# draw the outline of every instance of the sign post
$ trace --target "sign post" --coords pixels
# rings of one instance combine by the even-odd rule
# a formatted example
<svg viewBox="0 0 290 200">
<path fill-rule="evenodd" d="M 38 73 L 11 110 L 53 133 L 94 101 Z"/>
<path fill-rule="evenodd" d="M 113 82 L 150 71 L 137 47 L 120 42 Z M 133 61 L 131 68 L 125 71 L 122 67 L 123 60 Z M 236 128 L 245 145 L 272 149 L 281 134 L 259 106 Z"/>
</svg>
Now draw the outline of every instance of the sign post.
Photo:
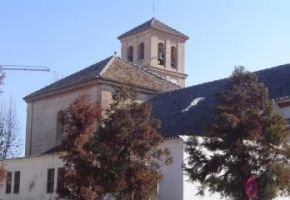
<svg viewBox="0 0 290 200">
<path fill-rule="evenodd" d="M 246 194 L 247 195 L 249 199 L 255 198 L 258 190 L 258 187 L 256 179 L 252 176 L 253 177 L 248 178 L 248 180 L 246 181 L 244 189 Z"/>
</svg>

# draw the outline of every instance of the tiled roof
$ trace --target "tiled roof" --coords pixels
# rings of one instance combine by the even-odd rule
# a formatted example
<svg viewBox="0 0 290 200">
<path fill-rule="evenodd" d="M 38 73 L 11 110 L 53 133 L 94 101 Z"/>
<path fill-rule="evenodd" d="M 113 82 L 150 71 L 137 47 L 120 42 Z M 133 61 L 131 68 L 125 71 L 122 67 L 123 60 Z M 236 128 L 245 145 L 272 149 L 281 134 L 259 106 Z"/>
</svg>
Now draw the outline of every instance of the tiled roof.
<svg viewBox="0 0 290 200">
<path fill-rule="evenodd" d="M 134 28 L 123 34 L 118 37 L 118 39 L 121 39 L 130 35 L 135 34 L 142 31 L 149 29 L 153 29 L 168 33 L 173 35 L 181 37 L 185 39 L 189 39 L 189 37 L 182 33 L 178 31 L 173 28 L 172 28 L 158 20 L 154 18 L 153 18 L 148 21 Z"/>
<path fill-rule="evenodd" d="M 31 94 L 25 97 L 24 99 L 28 99 L 31 97 L 50 92 L 65 88 L 74 85 L 92 80 L 97 78 L 97 76 L 103 69 L 112 58 L 112 56 L 101 61 L 82 70 L 66 77 L 47 86 L 39 90 L 34 92 Z"/>
<path fill-rule="evenodd" d="M 170 91 L 178 89 L 181 87 L 149 71 L 144 68 L 137 65 L 135 65 L 124 60 L 118 57 L 116 57 L 114 61 L 110 65 L 107 69 L 101 76 L 103 79 L 116 81 L 130 84 L 134 86 L 141 87 L 152 90 L 157 91 Z"/>
<path fill-rule="evenodd" d="M 53 154 L 61 152 L 63 152 L 62 146 L 61 145 L 57 145 L 53 147 L 47 151 L 43 153 L 42 154 L 42 155 Z"/>
<path fill-rule="evenodd" d="M 152 112 L 154 117 L 158 118 L 161 122 L 161 127 L 160 132 L 166 137 L 181 135 L 204 135 L 205 131 L 205 125 L 213 119 L 213 110 L 216 103 L 216 93 L 224 89 L 227 81 L 227 79 L 223 79 L 189 87 L 182 89 L 160 94 L 154 97 L 150 100 L 152 104 L 153 108 Z M 271 99 L 278 99 L 282 97 L 290 95 L 290 64 L 289 64 L 258 71 L 256 73 L 260 79 L 269 89 L 269 94 Z M 186 112 L 186 110 L 193 100 L 200 97 L 204 97 L 196 105 L 191 107 Z"/>
<path fill-rule="evenodd" d="M 89 82 L 89 81 L 101 79 L 106 80 L 130 84 L 137 87 L 147 89 L 158 92 L 165 91 L 169 91 L 181 88 L 180 87 L 152 73 L 147 71 L 141 67 L 128 62 L 118 57 L 112 56 L 71 75 L 67 77 L 49 85 L 29 95 L 24 98 L 26 100 L 30 99 L 30 98 L 67 88 L 71 86 L 80 85 Z"/>
</svg>

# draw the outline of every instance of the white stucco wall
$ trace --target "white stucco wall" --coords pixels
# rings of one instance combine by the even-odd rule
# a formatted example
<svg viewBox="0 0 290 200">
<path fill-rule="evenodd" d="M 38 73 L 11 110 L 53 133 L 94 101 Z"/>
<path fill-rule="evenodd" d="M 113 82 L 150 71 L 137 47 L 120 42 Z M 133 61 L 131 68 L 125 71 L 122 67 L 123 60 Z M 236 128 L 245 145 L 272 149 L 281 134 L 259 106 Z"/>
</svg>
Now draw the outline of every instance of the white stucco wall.
<svg viewBox="0 0 290 200">
<path fill-rule="evenodd" d="M 0 199 L 5 200 L 54 200 L 57 193 L 49 194 L 46 193 L 47 179 L 47 170 L 50 168 L 55 168 L 55 191 L 57 184 L 57 168 L 62 167 L 63 163 L 58 157 L 58 155 L 44 155 L 46 156 L 30 157 L 32 158 L 15 159 L 0 161 L 0 164 L 4 164 L 7 171 L 11 172 L 20 171 L 20 194 L 13 194 L 13 187 L 14 183 L 12 181 L 12 194 L 5 194 L 5 186 L 0 189 Z M 160 167 L 163 177 L 159 185 L 158 200 L 181 200 L 204 199 L 204 198 L 196 196 L 196 184 L 192 184 L 186 180 L 189 178 L 184 174 L 182 167 L 186 155 L 184 151 L 184 147 L 183 140 L 179 138 L 174 138 L 176 139 L 165 140 L 161 147 L 164 148 L 169 148 L 173 161 L 172 165 Z"/>
<path fill-rule="evenodd" d="M 166 147 L 170 150 L 172 158 L 173 158 L 173 162 L 171 165 L 167 166 L 162 166 L 161 171 L 163 175 L 163 179 L 161 181 L 159 185 L 159 189 L 158 198 L 160 200 L 182 200 L 183 198 L 183 173 L 182 169 L 183 157 L 183 142 L 180 138 L 176 138 L 176 139 L 167 140 L 162 144 L 162 148 Z"/>
<path fill-rule="evenodd" d="M 173 159 L 173 163 L 168 166 L 164 166 L 161 168 L 161 172 L 164 176 L 159 185 L 159 189 L 158 200 L 204 200 L 208 199 L 215 200 L 220 200 L 220 196 L 217 194 L 212 194 L 208 193 L 204 196 L 200 196 L 196 195 L 198 190 L 197 189 L 198 183 L 193 183 L 189 181 L 189 177 L 185 174 L 182 167 L 188 156 L 188 155 L 185 151 L 185 147 L 184 142 L 187 137 L 179 137 L 175 139 L 165 140 L 161 147 L 167 147 L 170 151 Z"/>
<path fill-rule="evenodd" d="M 5 165 L 5 169 L 9 172 L 13 172 L 12 181 L 12 190 L 11 194 L 5 194 L 5 186 L 0 189 L 0 199 L 3 200 L 51 200 L 55 199 L 56 193 L 50 194 L 46 194 L 47 182 L 47 171 L 50 167 L 55 169 L 54 185 L 55 191 L 57 186 L 57 169 L 63 166 L 63 162 L 59 159 L 57 155 L 44 155 L 46 156 L 17 159 L 14 159 L 2 161 L 0 163 Z M 14 171 L 20 171 L 20 190 L 19 194 L 13 194 L 14 176 Z"/>
<path fill-rule="evenodd" d="M 13 188 L 14 182 L 12 181 L 12 194 L 5 194 L 5 186 L 0 189 L 0 200 L 55 200 L 56 193 L 50 194 L 46 194 L 47 180 L 47 171 L 50 167 L 55 169 L 54 188 L 56 191 L 57 183 L 57 169 L 63 166 L 62 160 L 56 155 L 45 155 L 41 156 L 28 158 L 15 159 L 0 161 L 0 164 L 5 164 L 5 169 L 9 172 L 13 172 L 12 180 L 14 179 L 14 171 L 20 171 L 20 194 L 13 194 Z M 196 195 L 198 190 L 198 183 L 191 183 L 188 176 L 184 172 L 182 168 L 183 163 L 186 162 L 188 155 L 185 151 L 184 137 L 182 137 L 163 141 L 162 147 L 167 147 L 171 152 L 173 163 L 168 166 L 162 166 L 161 171 L 163 178 L 159 185 L 158 200 L 221 200 L 220 195 L 216 193 L 214 194 L 207 192 L 206 191 L 205 196 L 200 196 Z M 282 197 L 275 200 L 286 200 L 290 198 Z"/>
<path fill-rule="evenodd" d="M 0 161 L 0 164 L 4 164 L 7 171 L 10 172 L 20 171 L 21 174 L 20 179 L 20 194 L 13 194 L 13 187 L 14 183 L 12 181 L 12 194 L 5 194 L 5 186 L 0 189 L 0 200 L 54 200 L 57 195 L 55 194 L 57 193 L 49 194 L 46 193 L 47 180 L 47 170 L 50 168 L 55 168 L 55 183 L 54 187 L 56 191 L 57 181 L 57 168 L 62 167 L 63 163 L 61 159 L 59 159 L 58 155 L 46 155 L 28 158 L 15 159 Z M 183 172 L 182 168 L 183 158 L 183 141 L 179 138 L 174 139 L 166 140 L 162 145 L 162 148 L 166 147 L 170 149 L 173 160 L 173 163 L 168 166 L 162 166 L 161 171 L 163 178 L 159 185 L 158 200 L 183 200 Z"/>
<path fill-rule="evenodd" d="M 285 107 L 281 108 L 276 105 L 274 108 L 279 112 L 280 112 L 283 117 L 287 119 L 290 119 L 290 107 Z"/>
<path fill-rule="evenodd" d="M 161 167 L 161 173 L 163 174 L 163 178 L 160 183 L 159 186 L 158 200 L 204 200 L 208 199 L 213 200 L 220 200 L 220 196 L 217 194 L 212 194 L 207 192 L 205 196 L 200 196 L 196 195 L 198 190 L 197 189 L 198 183 L 193 183 L 189 181 L 189 177 L 185 174 L 182 167 L 188 156 L 188 155 L 185 151 L 185 147 L 184 142 L 187 137 L 176 137 L 178 138 L 166 140 L 162 145 L 162 148 L 166 147 L 170 150 L 173 161 L 172 165 L 166 166 Z"/>
</svg>

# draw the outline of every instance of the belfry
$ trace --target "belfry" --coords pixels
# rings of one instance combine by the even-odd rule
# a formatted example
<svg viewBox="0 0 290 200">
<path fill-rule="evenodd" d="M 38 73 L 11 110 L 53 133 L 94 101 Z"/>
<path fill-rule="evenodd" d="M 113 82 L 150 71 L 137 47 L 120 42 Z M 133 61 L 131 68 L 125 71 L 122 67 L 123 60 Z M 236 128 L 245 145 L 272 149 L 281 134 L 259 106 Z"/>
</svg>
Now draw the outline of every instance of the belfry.
<svg viewBox="0 0 290 200">
<path fill-rule="evenodd" d="M 151 71 L 172 82 L 177 84 L 182 87 L 186 86 L 185 85 L 185 80 L 187 76 L 184 72 L 185 65 L 184 63 L 185 43 L 189 38 L 189 37 L 178 31 L 168 26 L 154 18 L 138 26 L 119 36 L 118 38 L 121 42 L 121 57 L 128 61 L 146 68 Z"/>
</svg>

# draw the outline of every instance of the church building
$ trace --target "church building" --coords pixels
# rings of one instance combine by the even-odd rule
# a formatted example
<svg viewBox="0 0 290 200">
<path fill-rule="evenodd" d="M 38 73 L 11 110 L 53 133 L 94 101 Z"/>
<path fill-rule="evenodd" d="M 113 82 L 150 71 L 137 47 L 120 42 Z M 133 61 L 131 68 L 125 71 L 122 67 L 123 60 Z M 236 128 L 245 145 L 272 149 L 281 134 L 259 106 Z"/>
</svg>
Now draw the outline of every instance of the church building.
<svg viewBox="0 0 290 200">
<path fill-rule="evenodd" d="M 7 182 L 0 190 L 0 200 L 57 200 L 57 189 L 59 185 L 58 181 L 63 169 L 63 161 L 58 157 L 61 153 L 59 146 L 63 137 L 63 112 L 75 99 L 80 94 L 85 93 L 89 94 L 92 100 L 97 102 L 105 109 L 112 101 L 112 97 L 117 86 L 127 84 L 135 87 L 137 92 L 137 100 L 141 102 L 149 101 L 152 105 L 153 116 L 160 120 L 161 124 L 160 132 L 165 139 L 162 146 L 170 148 L 173 159 L 172 165 L 162 167 L 163 178 L 158 187 L 157 200 L 183 200 L 220 199 L 220 195 L 207 193 L 205 197 L 196 196 L 198 183 L 190 183 L 187 176 L 183 171 L 182 166 L 187 157 L 184 141 L 188 135 L 204 135 L 204 125 L 211 120 L 213 115 L 212 108 L 216 103 L 215 94 L 225 87 L 226 79 L 219 80 L 192 86 L 185 88 L 185 80 L 187 76 L 185 72 L 185 44 L 189 37 L 156 19 L 152 19 L 126 32 L 118 37 L 121 44 L 121 57 L 113 56 L 106 58 L 101 61 L 30 94 L 24 98 L 27 104 L 27 115 L 25 153 L 25 157 L 0 161 L 5 167 L 7 171 Z M 264 82 L 269 89 L 270 96 L 277 111 L 281 113 L 286 119 L 290 119 L 290 64 L 263 70 L 256 72 L 260 80 Z"/>
</svg>

